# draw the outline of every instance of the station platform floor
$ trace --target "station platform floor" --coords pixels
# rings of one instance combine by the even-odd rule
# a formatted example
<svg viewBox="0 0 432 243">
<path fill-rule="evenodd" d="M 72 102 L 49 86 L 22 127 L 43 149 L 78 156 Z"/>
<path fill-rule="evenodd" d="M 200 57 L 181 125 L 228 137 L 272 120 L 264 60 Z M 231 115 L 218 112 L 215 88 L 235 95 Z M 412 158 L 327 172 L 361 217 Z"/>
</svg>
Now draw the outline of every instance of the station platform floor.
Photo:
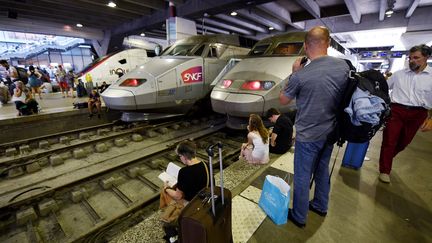
<svg viewBox="0 0 432 243">
<path fill-rule="evenodd" d="M 39 104 L 41 111 L 39 115 L 50 114 L 69 111 L 73 111 L 73 102 L 85 102 L 89 99 L 87 97 L 75 98 L 69 97 L 63 98 L 61 92 L 42 94 L 42 99 L 41 100 L 37 94 L 36 100 Z M 35 117 L 35 115 L 31 116 L 17 116 L 18 112 L 15 108 L 15 104 L 11 101 L 6 104 L 0 104 L 0 120 L 16 119 L 30 117 Z"/>
<path fill-rule="evenodd" d="M 291 222 L 278 226 L 273 223 L 258 206 L 258 202 L 261 192 L 265 175 L 269 174 L 282 176 L 287 173 L 293 173 L 293 155 L 292 151 L 280 156 L 272 155 L 270 164 L 264 166 L 253 176 L 241 182 L 241 186 L 232 189 L 233 196 L 232 215 L 233 224 L 232 228 L 234 242 L 262 243 L 267 242 L 277 243 L 294 242 L 432 242 L 432 176 L 432 132 L 419 132 L 410 145 L 395 158 L 391 175 L 391 184 L 384 184 L 378 180 L 378 163 L 382 135 L 380 131 L 371 142 L 367 156 L 370 160 L 364 161 L 362 169 L 356 170 L 340 167 L 345 148 L 341 149 L 337 158 L 335 170 L 331 179 L 331 188 L 328 215 L 324 218 L 310 211 L 306 227 L 302 229 L 298 228 Z M 162 224 L 158 219 L 161 211 L 155 213 L 111 240 L 112 243 L 135 242 L 165 242 L 163 238 Z M 234 163 L 233 170 L 240 175 L 250 168 L 243 162 L 239 161 Z M 336 147 L 332 153 L 331 165 L 336 155 Z M 309 198 L 313 197 L 312 189 Z M 228 189 L 231 183 L 227 181 Z"/>
<path fill-rule="evenodd" d="M 0 143 L 6 143 L 24 139 L 32 138 L 81 128 L 86 127 L 99 125 L 105 123 L 111 122 L 119 118 L 120 112 L 105 112 L 104 105 L 102 102 L 102 115 L 101 119 L 88 119 L 88 109 L 74 109 L 73 102 L 87 102 L 88 97 L 75 98 L 69 97 L 63 98 L 61 92 L 56 93 L 42 94 L 42 100 L 37 95 L 36 100 L 39 104 L 40 112 L 37 114 L 26 116 L 19 116 L 14 103 L 10 101 L 8 104 L 0 104 Z"/>
</svg>

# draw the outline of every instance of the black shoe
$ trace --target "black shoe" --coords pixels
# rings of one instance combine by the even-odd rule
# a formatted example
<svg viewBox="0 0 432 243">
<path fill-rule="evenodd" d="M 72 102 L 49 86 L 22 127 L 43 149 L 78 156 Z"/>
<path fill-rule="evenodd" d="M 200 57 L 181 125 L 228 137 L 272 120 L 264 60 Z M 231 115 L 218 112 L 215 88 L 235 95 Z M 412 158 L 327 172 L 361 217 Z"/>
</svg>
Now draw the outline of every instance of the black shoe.
<svg viewBox="0 0 432 243">
<path fill-rule="evenodd" d="M 292 209 L 289 209 L 288 214 L 288 220 L 292 222 L 295 225 L 300 228 L 304 228 L 306 225 L 306 224 L 298 222 L 298 221 L 293 218 L 292 213 Z"/>
<path fill-rule="evenodd" d="M 97 116 L 100 120 L 101 116 L 99 113 Z"/>
<path fill-rule="evenodd" d="M 91 118 L 93 117 L 93 114 L 89 114 L 88 117 Z"/>
<path fill-rule="evenodd" d="M 314 208 L 310 202 L 309 204 L 309 210 L 317 214 L 322 217 L 326 217 L 327 213 L 328 212 L 324 212 L 317 210 L 319 209 Z"/>
</svg>

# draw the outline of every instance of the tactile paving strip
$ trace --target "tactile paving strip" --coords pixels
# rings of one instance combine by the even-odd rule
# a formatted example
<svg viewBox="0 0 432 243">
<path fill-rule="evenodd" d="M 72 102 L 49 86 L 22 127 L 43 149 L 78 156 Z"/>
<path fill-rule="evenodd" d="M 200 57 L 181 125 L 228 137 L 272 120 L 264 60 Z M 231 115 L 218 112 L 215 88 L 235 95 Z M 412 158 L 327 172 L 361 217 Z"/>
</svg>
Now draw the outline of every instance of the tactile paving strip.
<svg viewBox="0 0 432 243">
<path fill-rule="evenodd" d="M 271 166 L 280 170 L 288 172 L 292 174 L 294 174 L 294 153 L 288 152 L 282 155 L 275 161 L 273 163 Z"/>
<path fill-rule="evenodd" d="M 246 199 L 240 196 L 235 196 L 232 201 L 232 229 L 233 239 L 234 243 L 243 242 L 247 242 L 265 218 L 266 214 L 261 210 L 257 204 Z"/>
<path fill-rule="evenodd" d="M 248 199 L 258 204 L 259 202 L 260 197 L 262 190 L 258 188 L 253 186 L 248 186 L 244 191 L 240 193 L 240 195 L 247 199 Z"/>
</svg>

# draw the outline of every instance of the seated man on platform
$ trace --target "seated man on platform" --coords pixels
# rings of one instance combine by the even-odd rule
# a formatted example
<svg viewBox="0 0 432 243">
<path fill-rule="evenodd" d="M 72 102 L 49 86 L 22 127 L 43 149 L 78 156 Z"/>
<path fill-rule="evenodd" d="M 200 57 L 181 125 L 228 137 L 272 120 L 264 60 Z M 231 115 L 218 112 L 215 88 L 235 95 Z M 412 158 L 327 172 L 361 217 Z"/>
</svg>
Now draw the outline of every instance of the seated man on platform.
<svg viewBox="0 0 432 243">
<path fill-rule="evenodd" d="M 270 153 L 279 154 L 283 154 L 287 152 L 290 148 L 292 144 L 293 124 L 291 120 L 284 115 L 280 113 L 280 111 L 275 108 L 270 108 L 267 112 L 267 116 L 270 121 L 275 124 L 270 136 Z"/>
<path fill-rule="evenodd" d="M 184 141 L 179 143 L 176 149 L 176 152 L 182 162 L 185 166 L 179 170 L 177 184 L 173 187 L 169 187 L 167 183 L 166 183 L 160 195 L 160 208 L 165 210 L 161 216 L 161 220 L 165 222 L 172 222 L 176 220 L 186 203 L 190 201 L 204 188 L 210 184 L 208 165 L 196 157 L 196 145 L 190 141 Z"/>
</svg>

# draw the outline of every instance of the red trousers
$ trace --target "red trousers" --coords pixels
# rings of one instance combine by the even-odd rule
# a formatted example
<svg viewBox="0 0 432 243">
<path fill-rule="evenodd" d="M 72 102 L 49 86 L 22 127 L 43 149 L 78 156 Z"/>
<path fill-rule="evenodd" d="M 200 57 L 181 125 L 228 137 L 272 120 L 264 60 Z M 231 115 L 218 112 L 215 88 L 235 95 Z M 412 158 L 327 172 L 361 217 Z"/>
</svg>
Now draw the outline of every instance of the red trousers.
<svg viewBox="0 0 432 243">
<path fill-rule="evenodd" d="M 426 109 L 418 107 L 414 108 L 392 103 L 391 106 L 391 116 L 384 130 L 379 163 L 380 163 L 380 173 L 390 174 L 392 166 L 393 158 L 400 152 L 404 150 L 407 145 L 411 142 L 420 126 L 421 126 L 427 117 L 428 114 Z"/>
</svg>

